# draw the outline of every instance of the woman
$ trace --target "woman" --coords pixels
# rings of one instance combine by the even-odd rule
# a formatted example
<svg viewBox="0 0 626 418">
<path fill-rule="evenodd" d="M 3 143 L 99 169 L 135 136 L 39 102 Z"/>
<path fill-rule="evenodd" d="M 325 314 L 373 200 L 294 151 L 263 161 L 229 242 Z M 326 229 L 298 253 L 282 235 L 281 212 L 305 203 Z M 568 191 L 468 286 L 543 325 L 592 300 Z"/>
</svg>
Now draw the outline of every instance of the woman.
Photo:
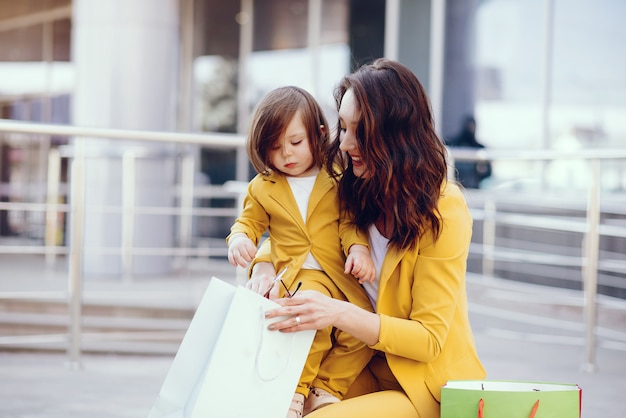
<svg viewBox="0 0 626 418">
<path fill-rule="evenodd" d="M 362 283 L 375 309 L 374 313 L 312 291 L 301 293 L 292 298 L 276 300 L 282 307 L 266 312 L 268 319 L 287 314 L 289 318 L 271 325 L 270 329 L 288 332 L 332 326 L 352 335 L 376 350 L 376 354 L 352 386 L 343 401 L 324 407 L 308 415 L 312 418 L 333 417 L 358 417 L 433 418 L 440 416 L 440 389 L 450 379 L 484 379 L 485 371 L 477 355 L 467 311 L 465 271 L 472 230 L 472 220 L 460 189 L 446 180 L 446 149 L 434 130 L 429 100 L 420 82 L 408 68 L 395 61 L 379 59 L 342 79 L 335 93 L 339 114 L 338 138 L 334 143 L 334 163 L 340 167 L 339 196 L 348 215 L 359 229 L 369 233 L 370 250 L 376 267 L 376 280 Z M 257 263 L 252 272 L 253 278 L 269 280 L 275 273 L 267 263 Z"/>
</svg>

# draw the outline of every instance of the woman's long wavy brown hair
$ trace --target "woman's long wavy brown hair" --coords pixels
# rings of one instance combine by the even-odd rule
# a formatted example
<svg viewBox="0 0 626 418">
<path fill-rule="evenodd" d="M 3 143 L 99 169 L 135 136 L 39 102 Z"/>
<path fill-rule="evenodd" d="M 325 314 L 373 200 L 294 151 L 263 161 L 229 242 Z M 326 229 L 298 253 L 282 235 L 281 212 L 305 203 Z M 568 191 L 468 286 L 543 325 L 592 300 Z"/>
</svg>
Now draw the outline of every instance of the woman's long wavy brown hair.
<svg viewBox="0 0 626 418">
<path fill-rule="evenodd" d="M 354 175 L 350 158 L 339 150 L 339 129 L 332 144 L 327 162 L 329 171 L 334 173 L 338 179 L 340 200 L 356 226 L 363 232 L 379 218 L 393 219 L 393 231 L 390 237 L 390 246 L 402 249 L 415 247 L 420 237 L 428 230 L 432 231 L 435 240 L 439 237 L 441 223 L 437 207 L 442 185 L 446 178 L 447 163 L 445 146 L 434 130 L 430 102 L 423 87 L 415 75 L 405 66 L 395 61 L 380 59 L 362 67 L 341 80 L 334 93 L 338 110 L 346 90 L 353 89 L 359 119 L 356 141 L 368 174 L 367 178 L 359 178 Z"/>
</svg>

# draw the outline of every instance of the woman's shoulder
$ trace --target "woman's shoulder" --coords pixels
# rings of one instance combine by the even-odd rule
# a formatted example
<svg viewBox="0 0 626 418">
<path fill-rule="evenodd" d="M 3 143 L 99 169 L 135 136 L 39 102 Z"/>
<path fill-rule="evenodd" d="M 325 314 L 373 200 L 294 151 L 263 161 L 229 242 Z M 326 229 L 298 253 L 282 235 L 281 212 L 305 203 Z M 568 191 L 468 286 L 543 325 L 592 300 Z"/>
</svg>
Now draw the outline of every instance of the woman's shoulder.
<svg viewBox="0 0 626 418">
<path fill-rule="evenodd" d="M 441 198 L 446 197 L 459 198 L 465 201 L 465 197 L 460 187 L 455 183 L 445 179 L 441 186 Z"/>
<path fill-rule="evenodd" d="M 439 211 L 441 212 L 445 210 L 462 209 L 464 212 L 468 210 L 467 204 L 464 193 L 458 185 L 452 182 L 448 181 L 444 181 L 441 188 L 441 193 L 439 201 Z"/>
</svg>

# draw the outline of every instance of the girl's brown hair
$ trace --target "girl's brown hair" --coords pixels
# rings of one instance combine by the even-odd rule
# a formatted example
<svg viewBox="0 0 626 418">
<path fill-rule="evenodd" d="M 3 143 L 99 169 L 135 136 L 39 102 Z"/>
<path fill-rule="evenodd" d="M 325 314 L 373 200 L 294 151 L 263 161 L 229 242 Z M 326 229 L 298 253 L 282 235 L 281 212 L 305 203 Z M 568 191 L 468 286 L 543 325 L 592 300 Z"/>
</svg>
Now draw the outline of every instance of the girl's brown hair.
<svg viewBox="0 0 626 418">
<path fill-rule="evenodd" d="M 353 173 L 351 160 L 339 150 L 339 131 L 329 150 L 328 167 L 339 179 L 339 196 L 344 208 L 348 211 L 354 224 L 363 231 L 380 218 L 393 219 L 393 230 L 390 237 L 390 245 L 402 249 L 415 247 L 420 237 L 428 230 L 432 231 L 434 238 L 438 239 L 441 223 L 437 207 L 442 184 L 445 180 L 447 167 L 445 146 L 434 130 L 430 102 L 423 87 L 415 75 L 405 66 L 395 61 L 379 59 L 342 78 L 334 93 L 338 110 L 346 90 L 352 89 L 359 119 L 356 135 L 361 158 L 365 164 L 368 174 L 367 178 L 358 178 Z M 339 173 L 336 164 L 340 167 Z"/>
<path fill-rule="evenodd" d="M 287 86 L 273 89 L 263 97 L 256 107 L 247 140 L 247 150 L 251 162 L 257 172 L 264 175 L 269 175 L 271 171 L 276 171 L 270 160 L 270 151 L 296 113 L 299 111 L 306 131 L 311 152 L 315 166 L 321 167 L 325 159 L 329 144 L 328 123 L 320 106 L 313 96 L 304 89 L 293 86 Z"/>
</svg>

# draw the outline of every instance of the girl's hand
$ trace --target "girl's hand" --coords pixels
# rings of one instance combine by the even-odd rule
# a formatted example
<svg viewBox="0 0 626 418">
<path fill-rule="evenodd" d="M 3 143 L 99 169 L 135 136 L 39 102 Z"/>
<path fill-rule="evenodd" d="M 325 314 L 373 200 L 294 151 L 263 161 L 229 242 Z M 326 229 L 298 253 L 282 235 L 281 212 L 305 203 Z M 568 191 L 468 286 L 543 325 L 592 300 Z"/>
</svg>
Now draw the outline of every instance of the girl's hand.
<svg viewBox="0 0 626 418">
<path fill-rule="evenodd" d="M 376 270 L 368 248 L 362 245 L 352 245 L 349 250 L 349 253 L 346 259 L 345 268 L 345 274 L 351 274 L 356 278 L 360 284 L 367 282 L 372 283 L 376 277 Z"/>
<path fill-rule="evenodd" d="M 258 262 L 253 267 L 250 278 L 245 287 L 258 294 L 265 295 L 270 287 L 272 287 L 269 294 L 269 299 L 274 299 L 279 297 L 280 288 L 277 286 L 272 286 L 272 284 L 276 274 L 273 264 L 269 262 Z"/>
<path fill-rule="evenodd" d="M 228 242 L 228 259 L 231 265 L 243 267 L 247 267 L 248 263 L 252 261 L 256 254 L 257 248 L 252 241 L 244 233 L 238 233 L 231 237 Z"/>
</svg>

